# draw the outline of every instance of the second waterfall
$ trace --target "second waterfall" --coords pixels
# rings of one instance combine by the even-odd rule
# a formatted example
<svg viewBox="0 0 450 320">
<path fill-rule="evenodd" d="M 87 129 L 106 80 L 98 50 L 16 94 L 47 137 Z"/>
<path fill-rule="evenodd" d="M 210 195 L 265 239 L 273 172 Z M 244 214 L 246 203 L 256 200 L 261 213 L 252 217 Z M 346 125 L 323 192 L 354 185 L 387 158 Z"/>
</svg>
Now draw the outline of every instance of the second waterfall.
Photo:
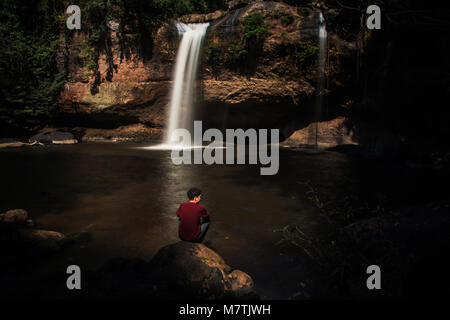
<svg viewBox="0 0 450 320">
<path fill-rule="evenodd" d="M 195 82 L 200 59 L 200 53 L 209 23 L 193 24 L 176 23 L 176 27 L 178 32 L 182 37 L 177 54 L 171 96 L 167 130 L 165 138 L 165 143 L 170 144 L 171 133 L 178 128 L 184 128 L 189 129 L 191 125 L 192 121 L 195 86 Z"/>
</svg>

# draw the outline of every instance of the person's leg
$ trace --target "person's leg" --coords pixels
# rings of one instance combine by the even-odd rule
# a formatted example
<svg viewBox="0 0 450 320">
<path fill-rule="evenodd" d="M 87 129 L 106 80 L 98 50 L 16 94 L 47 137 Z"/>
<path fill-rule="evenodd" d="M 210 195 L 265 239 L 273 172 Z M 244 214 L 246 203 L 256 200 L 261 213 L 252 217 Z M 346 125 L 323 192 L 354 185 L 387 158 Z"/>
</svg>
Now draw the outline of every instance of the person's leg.
<svg viewBox="0 0 450 320">
<path fill-rule="evenodd" d="M 201 229 L 200 232 L 199 236 L 197 238 L 197 242 L 201 243 L 207 232 L 209 228 L 210 224 L 210 222 L 204 222 L 206 223 L 202 223 L 200 229 Z"/>
</svg>

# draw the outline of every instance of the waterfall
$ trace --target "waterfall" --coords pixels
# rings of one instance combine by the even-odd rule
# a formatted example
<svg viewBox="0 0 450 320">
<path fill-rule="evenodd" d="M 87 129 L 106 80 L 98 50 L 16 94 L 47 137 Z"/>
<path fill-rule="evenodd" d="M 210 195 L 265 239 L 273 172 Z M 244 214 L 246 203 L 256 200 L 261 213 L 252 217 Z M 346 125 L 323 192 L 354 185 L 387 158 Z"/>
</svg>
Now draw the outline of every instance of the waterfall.
<svg viewBox="0 0 450 320">
<path fill-rule="evenodd" d="M 223 27 L 226 33 L 233 33 L 237 31 L 238 29 L 237 24 L 237 20 L 242 8 L 238 8 L 240 9 L 236 9 L 233 14 L 229 15 L 222 24 L 221 27 Z"/>
<path fill-rule="evenodd" d="M 195 81 L 200 58 L 200 54 L 203 42 L 209 23 L 192 24 L 176 23 L 176 27 L 179 33 L 182 37 L 177 54 L 171 96 L 168 121 L 167 130 L 165 140 L 165 144 L 171 144 L 170 137 L 172 132 L 178 128 L 191 128 L 195 86 Z"/>
<path fill-rule="evenodd" d="M 325 71 L 327 56 L 327 39 L 326 22 L 321 11 L 319 14 L 319 50 L 318 69 L 317 92 L 315 114 L 315 123 L 316 121 L 315 130 L 315 148 L 318 148 L 319 123 L 321 119 L 323 102 L 323 98 L 325 86 Z"/>
</svg>

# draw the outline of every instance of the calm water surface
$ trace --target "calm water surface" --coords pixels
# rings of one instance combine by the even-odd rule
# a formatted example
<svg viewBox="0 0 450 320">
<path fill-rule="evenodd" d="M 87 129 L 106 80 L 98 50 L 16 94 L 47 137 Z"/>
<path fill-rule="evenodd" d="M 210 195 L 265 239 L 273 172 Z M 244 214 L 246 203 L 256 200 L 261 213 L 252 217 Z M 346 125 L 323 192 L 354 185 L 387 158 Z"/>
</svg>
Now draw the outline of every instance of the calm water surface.
<svg viewBox="0 0 450 320">
<path fill-rule="evenodd" d="M 173 165 L 168 151 L 144 150 L 137 144 L 85 144 L 24 148 L 0 152 L 2 174 L 0 211 L 24 207 L 42 228 L 59 231 L 66 234 L 86 232 L 92 236 L 89 242 L 74 245 L 46 263 L 57 272 L 64 272 L 67 264 L 77 264 L 82 268 L 97 268 L 109 258 L 117 257 L 150 259 L 163 246 L 178 241 L 176 210 L 180 202 L 186 201 L 186 190 L 194 185 L 203 191 L 203 203 L 212 215 L 212 225 L 205 239 L 206 244 L 218 252 L 230 266 L 246 271 L 254 278 L 257 290 L 263 297 L 284 299 L 306 286 L 318 287 L 310 275 L 318 270 L 297 250 L 286 250 L 274 245 L 280 238 L 280 234 L 272 231 L 288 224 L 300 226 L 311 237 L 325 237 L 331 228 L 329 223 L 305 195 L 305 188 L 298 183 L 308 180 L 323 192 L 338 196 L 350 187 L 357 188 L 363 179 L 347 155 L 331 152 L 313 155 L 281 149 L 279 174 L 272 176 L 260 176 L 259 165 Z"/>
</svg>

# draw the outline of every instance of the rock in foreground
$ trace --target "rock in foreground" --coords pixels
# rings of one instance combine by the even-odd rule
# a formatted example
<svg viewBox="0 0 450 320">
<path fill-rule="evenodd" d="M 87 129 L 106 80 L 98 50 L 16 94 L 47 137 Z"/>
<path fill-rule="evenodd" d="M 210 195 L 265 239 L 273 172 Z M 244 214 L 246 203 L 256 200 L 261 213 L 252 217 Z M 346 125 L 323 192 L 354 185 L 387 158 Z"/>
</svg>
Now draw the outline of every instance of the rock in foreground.
<svg viewBox="0 0 450 320">
<path fill-rule="evenodd" d="M 216 252 L 202 244 L 185 242 L 180 242 L 164 247 L 154 256 L 151 262 L 152 270 L 155 277 L 164 281 L 159 281 L 159 285 L 170 291 L 176 291 L 185 297 L 191 297 L 201 299 L 242 298 L 256 298 L 253 286 L 253 280 L 249 275 L 239 270 L 232 270 Z"/>
<path fill-rule="evenodd" d="M 87 288 L 92 296 L 97 297 L 129 298 L 134 297 L 164 299 L 197 299 L 201 300 L 230 299 L 259 299 L 254 290 L 252 278 L 247 274 L 239 270 L 232 270 L 216 252 L 202 244 L 185 242 L 178 242 L 160 249 L 150 262 L 138 259 L 113 259 L 106 263 L 103 267 L 92 274 Z"/>
</svg>

